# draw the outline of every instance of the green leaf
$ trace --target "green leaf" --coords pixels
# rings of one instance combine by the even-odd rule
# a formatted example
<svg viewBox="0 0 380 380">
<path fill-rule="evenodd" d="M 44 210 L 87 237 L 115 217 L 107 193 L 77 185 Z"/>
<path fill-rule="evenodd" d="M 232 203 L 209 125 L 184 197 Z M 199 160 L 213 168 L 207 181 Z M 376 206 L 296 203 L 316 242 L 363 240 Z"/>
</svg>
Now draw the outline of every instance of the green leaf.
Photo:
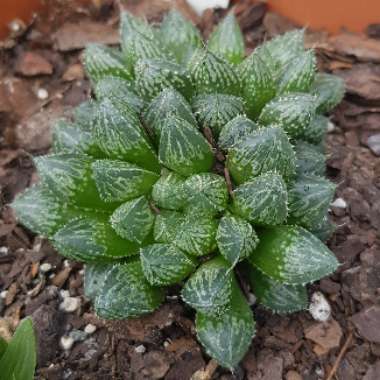
<svg viewBox="0 0 380 380">
<path fill-rule="evenodd" d="M 295 146 L 295 149 L 297 161 L 297 166 L 296 170 L 298 176 L 309 175 L 313 175 L 324 176 L 326 168 L 325 157 L 323 153 L 321 153 L 320 149 L 314 145 L 308 143 L 303 141 L 298 141 Z"/>
<path fill-rule="evenodd" d="M 86 155 L 74 154 L 52 154 L 33 158 L 43 187 L 56 199 L 61 203 L 66 202 L 70 202 L 82 207 L 86 207 L 100 209 L 107 209 L 108 207 L 101 199 L 96 189 L 95 183 L 91 174 L 91 168 L 92 158 Z"/>
<path fill-rule="evenodd" d="M 93 125 L 94 125 L 97 107 L 98 105 L 96 101 L 91 99 L 82 103 L 74 109 L 73 114 L 74 122 L 75 126 L 77 126 L 84 131 L 91 132 Z"/>
<path fill-rule="evenodd" d="M 231 297 L 233 279 L 233 275 L 227 262 L 221 257 L 217 257 L 202 264 L 190 278 L 186 282 L 181 294 L 184 301 L 196 310 L 205 314 L 212 315 L 219 314 L 225 311 L 227 306 L 230 301 Z"/>
<path fill-rule="evenodd" d="M 233 64 L 237 64 L 241 62 L 244 56 L 245 50 L 244 38 L 238 23 L 233 13 L 231 11 L 216 27 L 213 31 L 208 40 L 208 47 L 210 51 L 225 58 L 228 61 Z"/>
<path fill-rule="evenodd" d="M 159 161 L 166 167 L 181 175 L 188 176 L 196 173 L 209 171 L 213 164 L 214 159 L 212 151 L 204 136 L 192 125 L 185 120 L 172 115 L 165 120 L 161 133 L 159 148 Z"/>
<path fill-rule="evenodd" d="M 218 146 L 225 150 L 231 148 L 241 141 L 247 136 L 258 129 L 258 125 L 246 117 L 246 116 L 240 115 L 234 118 L 222 127 L 218 140 Z"/>
<path fill-rule="evenodd" d="M 92 169 L 93 177 L 95 181 L 97 189 L 101 198 L 105 202 L 121 202 L 129 200 L 151 192 L 152 188 L 156 181 L 160 178 L 158 174 L 126 162 L 115 160 L 97 160 L 92 163 Z"/>
<path fill-rule="evenodd" d="M 101 290 L 108 272 L 113 265 L 112 263 L 104 263 L 100 262 L 96 263 L 88 263 L 85 265 L 84 280 L 84 293 L 87 298 L 94 302 L 97 295 Z"/>
<path fill-rule="evenodd" d="M 203 256 L 211 252 L 215 247 L 215 238 L 217 227 L 217 223 L 213 216 L 208 213 L 201 213 L 188 211 L 184 216 L 184 219 L 181 225 L 178 229 L 176 236 L 173 243 L 188 254 L 198 256 Z"/>
<path fill-rule="evenodd" d="M 99 80 L 96 85 L 94 89 L 95 94 L 98 100 L 109 99 L 113 104 L 119 106 L 116 108 L 131 110 L 138 113 L 141 112 L 144 106 L 144 102 L 135 92 L 132 88 L 132 83 L 124 79 L 110 76 L 108 76 Z"/>
<path fill-rule="evenodd" d="M 315 98 L 308 94 L 296 93 L 292 93 L 278 97 L 277 97 L 270 102 L 263 108 L 258 121 L 263 125 L 270 125 L 275 124 L 283 128 L 291 138 L 302 138 L 307 130 L 310 123 L 315 113 Z"/>
<path fill-rule="evenodd" d="M 188 206 L 192 208 L 192 210 L 201 210 L 206 212 L 217 213 L 224 211 L 226 209 L 229 196 L 226 183 L 225 178 L 213 173 L 200 173 L 202 174 L 197 174 L 190 177 L 184 182 L 184 190 L 186 194 L 186 199 Z"/>
<path fill-rule="evenodd" d="M 118 235 L 130 241 L 141 244 L 149 235 L 153 227 L 154 219 L 154 215 L 151 209 L 148 201 L 145 196 L 141 196 L 141 197 L 128 201 L 117 208 L 111 216 L 110 221 L 112 227 Z"/>
<path fill-rule="evenodd" d="M 332 110 L 335 106 L 339 104 L 343 98 L 345 89 L 344 81 L 340 77 L 333 75 L 325 73 L 318 73 L 315 78 L 311 91 L 317 98 L 317 112 L 322 113 L 326 113 Z"/>
<path fill-rule="evenodd" d="M 180 65 L 163 59 L 144 59 L 138 61 L 135 67 L 135 71 L 136 79 L 135 84 L 137 92 L 147 101 L 151 100 L 166 88 L 174 88 L 186 98 L 190 98 L 193 90 L 187 70 Z"/>
<path fill-rule="evenodd" d="M 325 242 L 326 241 L 332 236 L 336 229 L 336 225 L 330 220 L 328 214 L 326 214 L 318 225 L 313 227 L 310 231 L 312 233 L 316 236 L 321 240 Z"/>
<path fill-rule="evenodd" d="M 184 187 L 184 183 L 185 179 L 179 175 L 173 172 L 167 170 L 163 170 L 160 179 L 154 184 L 152 194 L 152 198 L 159 208 L 160 207 L 172 210 L 178 210 L 182 209 L 185 203 L 186 197 Z"/>
<path fill-rule="evenodd" d="M 201 312 L 197 312 L 196 321 L 196 325 L 197 337 L 208 354 L 224 367 L 233 370 L 243 358 L 249 347 L 255 334 L 255 324 L 251 310 L 236 283 L 233 286 L 231 302 L 227 310 L 220 315 L 216 316 L 207 315 Z"/>
<path fill-rule="evenodd" d="M 244 104 L 242 99 L 236 96 L 221 94 L 203 94 L 197 96 L 192 103 L 193 109 L 198 121 L 202 128 L 208 127 L 218 136 L 224 125 L 239 115 L 244 114 Z"/>
<path fill-rule="evenodd" d="M 234 190 L 233 195 L 233 212 L 254 224 L 263 225 L 275 225 L 284 223 L 287 217 L 287 202 L 288 198 L 286 185 L 280 175 L 273 173 L 265 173 L 241 185 Z"/>
<path fill-rule="evenodd" d="M 239 68 L 241 75 L 243 85 L 242 86 L 242 96 L 246 103 L 247 112 L 250 117 L 256 119 L 259 115 L 265 104 L 275 97 L 276 93 L 276 83 L 271 71 L 270 67 L 262 58 L 262 52 L 265 50 L 257 49 L 243 61 Z"/>
<path fill-rule="evenodd" d="M 202 36 L 197 28 L 179 12 L 175 9 L 171 9 L 165 16 L 162 22 L 160 30 L 161 39 L 168 50 L 172 52 L 179 63 L 186 63 L 196 49 L 202 47 Z"/>
<path fill-rule="evenodd" d="M 108 99 L 104 99 L 99 105 L 96 118 L 94 129 L 95 136 L 100 148 L 108 158 L 114 159 L 125 160 L 138 165 L 149 170 L 155 171 L 159 171 L 158 159 L 141 126 L 136 115 L 126 110 L 123 112 L 109 101 Z"/>
<path fill-rule="evenodd" d="M 310 283 L 328 275 L 335 271 L 338 265 L 338 261 L 333 254 L 319 239 L 303 228 L 298 226 L 278 226 L 270 228 L 259 230 L 260 241 L 258 246 L 250 258 L 251 263 L 266 275 L 279 282 L 292 285 Z"/>
<path fill-rule="evenodd" d="M 132 70 L 139 59 L 162 58 L 166 58 L 169 54 L 157 42 L 156 37 L 156 33 L 150 25 L 144 21 L 133 16 L 126 12 L 122 12 L 120 18 L 121 48 L 127 67 Z"/>
<path fill-rule="evenodd" d="M 290 61 L 281 74 L 280 79 L 278 85 L 278 93 L 283 94 L 291 92 L 308 92 L 313 82 L 315 77 L 316 65 L 316 59 L 315 54 L 313 50 L 308 50 L 298 55 Z"/>
<path fill-rule="evenodd" d="M 238 184 L 245 182 L 261 174 L 271 171 L 276 172 L 282 176 L 287 183 L 293 178 L 295 171 L 295 154 L 287 136 L 281 128 L 277 127 L 269 127 L 263 128 L 249 135 L 243 140 L 234 145 L 229 151 L 227 161 L 227 166 L 234 180 Z"/>
<path fill-rule="evenodd" d="M 201 49 L 198 49 L 193 55 L 188 64 L 189 69 L 192 81 L 198 94 L 207 93 L 221 93 L 233 95 L 239 95 L 240 89 L 240 82 L 237 74 L 232 66 L 222 58 L 209 51 Z"/>
<path fill-rule="evenodd" d="M 84 53 L 84 66 L 86 73 L 93 83 L 95 83 L 104 77 L 111 76 L 123 78 L 129 81 L 132 79 L 132 75 L 130 71 L 123 61 L 119 53 L 114 49 L 97 44 L 88 44 Z"/>
<path fill-rule="evenodd" d="M 298 224 L 308 229 L 312 229 L 320 224 L 323 218 L 326 214 L 334 196 L 336 187 L 333 183 L 326 179 L 318 176 L 308 175 L 310 176 L 304 176 L 298 179 L 289 190 L 289 209 L 290 213 L 289 218 L 290 223 Z"/>
<path fill-rule="evenodd" d="M 275 312 L 281 314 L 299 311 L 307 309 L 308 301 L 306 287 L 302 285 L 288 285 L 276 281 L 267 276 L 249 264 L 245 266 L 247 270 L 247 276 L 253 292 L 260 304 L 261 304 Z"/>
<path fill-rule="evenodd" d="M 220 221 L 217 232 L 216 239 L 219 251 L 226 260 L 234 266 L 241 260 L 248 257 L 250 255 L 257 245 L 259 240 L 255 231 L 249 223 L 243 219 L 230 215 L 225 215 Z"/>
<path fill-rule="evenodd" d="M 164 299 L 164 293 L 162 289 L 153 287 L 146 280 L 143 273 L 140 261 L 133 261 L 123 264 L 118 263 L 113 265 L 108 272 L 100 292 L 96 298 L 95 305 L 95 311 L 101 318 L 110 319 L 122 319 L 136 317 L 153 311 L 161 304 Z"/>
<path fill-rule="evenodd" d="M 156 286 L 170 285 L 178 283 L 188 276 L 196 268 L 196 263 L 194 259 L 189 257 L 183 252 L 175 246 L 168 244 L 153 244 L 140 249 L 140 254 L 141 262 L 144 274 L 150 284 Z"/>
<path fill-rule="evenodd" d="M 18 221 L 35 233 L 48 237 L 52 236 L 61 226 L 73 218 L 80 216 L 81 214 L 88 213 L 88 210 L 84 210 L 64 204 L 60 203 L 58 199 L 39 184 L 38 184 L 31 187 L 17 197 L 11 205 L 16 213 Z"/>
<path fill-rule="evenodd" d="M 160 210 L 160 213 L 156 215 L 154 227 L 154 239 L 156 242 L 167 243 L 171 243 L 175 238 L 184 220 L 184 214 L 180 212 L 174 211 L 164 210 Z"/>
<path fill-rule="evenodd" d="M 92 218 L 88 217 L 73 219 L 56 232 L 52 239 L 55 247 L 65 257 L 76 260 L 86 262 L 104 260 L 117 259 L 138 254 L 139 245 L 119 237 L 113 229 L 106 217 L 102 217 Z"/>
<path fill-rule="evenodd" d="M 144 114 L 144 120 L 146 125 L 153 130 L 154 134 L 158 141 L 161 134 L 161 131 L 167 117 L 172 115 L 185 120 L 192 125 L 197 128 L 197 123 L 189 104 L 183 96 L 177 91 L 172 88 L 167 88 L 160 92 L 152 101 Z"/>
<path fill-rule="evenodd" d="M 304 132 L 302 138 L 310 143 L 315 144 L 319 144 L 323 142 L 325 138 L 328 128 L 330 122 L 328 118 L 322 115 L 316 114 L 311 120 L 309 125 Z"/>
<path fill-rule="evenodd" d="M 34 373 L 36 366 L 36 339 L 34 334 L 32 321 L 30 318 L 26 318 L 19 325 L 12 339 L 9 343 L 5 351 L 0 360 L 1 379 L 8 380 L 34 380 Z"/>
</svg>

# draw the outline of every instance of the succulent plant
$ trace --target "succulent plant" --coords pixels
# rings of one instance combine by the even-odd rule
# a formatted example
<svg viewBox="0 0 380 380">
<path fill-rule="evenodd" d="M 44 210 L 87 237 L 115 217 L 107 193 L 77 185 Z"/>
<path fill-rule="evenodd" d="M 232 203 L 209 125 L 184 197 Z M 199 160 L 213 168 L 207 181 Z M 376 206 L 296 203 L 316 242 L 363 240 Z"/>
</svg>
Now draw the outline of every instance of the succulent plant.
<svg viewBox="0 0 380 380">
<path fill-rule="evenodd" d="M 211 34 L 208 44 L 204 45 L 199 31 L 176 11 L 172 11 L 164 19 L 160 27 L 155 27 L 126 13 L 121 15 L 121 49 L 89 45 L 84 53 L 84 64 L 96 97 L 79 106 L 73 115 L 55 125 L 53 153 L 34 159 L 41 181 L 14 200 L 13 206 L 21 222 L 33 231 L 49 238 L 61 254 L 70 259 L 85 262 L 85 293 L 94 303 L 97 314 L 104 318 L 130 318 L 154 311 L 165 299 L 166 288 L 175 284 L 183 285 L 181 296 L 184 302 L 196 310 L 196 327 L 198 338 L 208 354 L 225 367 L 233 369 L 245 355 L 256 332 L 253 314 L 240 285 L 244 282 L 250 286 L 259 303 L 275 312 L 287 313 L 307 308 L 306 285 L 334 272 L 338 261 L 321 240 L 327 239 L 333 228 L 326 214 L 336 187 L 324 176 L 323 142 L 328 120 L 320 113 L 330 111 L 342 98 L 344 90 L 341 79 L 328 74 L 317 74 L 315 53 L 303 47 L 303 30 L 293 31 L 266 42 L 245 59 L 242 34 L 232 12 Z"/>
</svg>

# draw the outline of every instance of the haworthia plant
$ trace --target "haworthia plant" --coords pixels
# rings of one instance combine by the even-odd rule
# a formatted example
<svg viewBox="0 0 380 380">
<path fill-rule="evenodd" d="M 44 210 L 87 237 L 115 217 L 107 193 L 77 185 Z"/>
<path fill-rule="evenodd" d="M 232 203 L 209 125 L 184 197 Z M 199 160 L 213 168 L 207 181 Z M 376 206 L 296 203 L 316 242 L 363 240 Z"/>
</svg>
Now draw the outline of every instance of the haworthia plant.
<svg viewBox="0 0 380 380">
<path fill-rule="evenodd" d="M 314 51 L 304 49 L 302 30 L 295 30 L 265 43 L 246 58 L 242 33 L 232 12 L 213 31 L 208 42 L 204 43 L 198 30 L 176 10 L 166 15 L 160 27 L 152 27 L 147 23 L 126 13 L 121 15 L 121 49 L 90 44 L 83 55 L 86 72 L 94 87 L 95 98 L 78 107 L 72 119 L 60 120 L 54 130 L 53 153 L 35 159 L 41 181 L 14 201 L 13 206 L 21 222 L 30 229 L 49 238 L 62 255 L 85 263 L 85 293 L 93 302 L 97 313 L 104 318 L 129 318 L 152 312 L 164 301 L 166 286 L 182 284 L 181 296 L 184 302 L 195 309 L 197 335 L 206 352 L 223 366 L 233 370 L 248 350 L 255 332 L 253 313 L 240 287 L 245 278 L 260 303 L 276 312 L 286 313 L 307 308 L 306 284 L 332 273 L 337 268 L 337 260 L 320 239 L 327 239 L 333 230 L 327 214 L 335 187 L 324 177 L 325 165 L 323 146 L 328 120 L 324 115 L 340 102 L 345 90 L 339 77 L 317 73 Z"/>
</svg>

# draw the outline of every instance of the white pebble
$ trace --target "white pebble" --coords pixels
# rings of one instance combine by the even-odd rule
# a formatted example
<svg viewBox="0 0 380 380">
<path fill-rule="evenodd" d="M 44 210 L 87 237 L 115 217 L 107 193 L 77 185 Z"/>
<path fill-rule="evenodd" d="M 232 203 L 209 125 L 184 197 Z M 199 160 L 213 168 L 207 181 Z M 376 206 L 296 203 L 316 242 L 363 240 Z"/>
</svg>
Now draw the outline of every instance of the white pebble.
<svg viewBox="0 0 380 380">
<path fill-rule="evenodd" d="M 10 30 L 13 32 L 19 32 L 21 29 L 21 25 L 19 20 L 12 20 L 9 25 Z"/>
<path fill-rule="evenodd" d="M 47 90 L 43 88 L 39 88 L 41 89 L 38 89 L 37 93 L 37 97 L 41 100 L 46 100 L 49 96 L 49 94 Z"/>
<path fill-rule="evenodd" d="M 208 8 L 227 8 L 229 4 L 229 0 L 201 0 L 203 1 L 197 0 L 187 0 L 187 1 L 192 8 L 200 15 Z"/>
<path fill-rule="evenodd" d="M 346 202 L 343 198 L 338 198 L 334 200 L 335 201 L 331 203 L 331 206 L 334 207 L 344 209 L 347 207 L 347 203 Z"/>
<path fill-rule="evenodd" d="M 140 346 L 135 347 L 135 352 L 138 353 L 142 354 L 145 353 L 146 349 L 147 348 L 143 345 L 138 345 Z"/>
<path fill-rule="evenodd" d="M 7 248 L 9 247 L 3 246 L 1 247 L 0 248 L 0 254 L 4 254 L 4 255 L 8 253 L 9 249 Z"/>
<path fill-rule="evenodd" d="M 248 304 L 251 306 L 255 304 L 257 300 L 254 294 L 252 293 L 248 293 Z"/>
<path fill-rule="evenodd" d="M 81 303 L 81 299 L 78 297 L 67 297 L 65 298 L 64 298 L 60 305 L 60 309 L 66 312 L 73 312 L 77 310 L 80 307 Z"/>
<path fill-rule="evenodd" d="M 78 273 L 83 276 L 85 272 L 84 269 L 81 269 Z"/>
<path fill-rule="evenodd" d="M 94 333 L 96 331 L 97 327 L 94 325 L 90 323 L 91 324 L 87 324 L 84 329 L 84 332 L 89 335 Z"/>
<path fill-rule="evenodd" d="M 336 127 L 334 123 L 330 121 L 329 120 L 327 127 L 327 132 L 330 133 L 336 130 Z"/>
<path fill-rule="evenodd" d="M 315 320 L 323 322 L 327 321 L 330 317 L 331 313 L 331 307 L 329 303 L 325 297 L 321 292 L 314 292 L 311 298 L 311 302 L 309 307 L 309 311 L 312 316 Z"/>
<path fill-rule="evenodd" d="M 66 267 L 70 267 L 70 263 L 69 260 L 64 260 L 63 264 L 65 268 Z"/>
<path fill-rule="evenodd" d="M 52 268 L 52 265 L 49 263 L 43 263 L 40 267 L 40 271 L 44 273 L 45 273 L 49 272 Z"/>
<path fill-rule="evenodd" d="M 1 292 L 0 295 L 1 298 L 4 299 L 7 297 L 8 292 L 9 291 L 5 290 Z"/>
<path fill-rule="evenodd" d="M 70 336 L 62 336 L 60 340 L 60 344 L 63 349 L 66 350 L 66 351 L 71 349 L 74 343 L 74 339 Z"/>
<path fill-rule="evenodd" d="M 62 299 L 69 297 L 70 297 L 70 292 L 67 290 L 61 289 L 59 293 L 60 293 L 61 298 L 64 298 Z"/>
</svg>

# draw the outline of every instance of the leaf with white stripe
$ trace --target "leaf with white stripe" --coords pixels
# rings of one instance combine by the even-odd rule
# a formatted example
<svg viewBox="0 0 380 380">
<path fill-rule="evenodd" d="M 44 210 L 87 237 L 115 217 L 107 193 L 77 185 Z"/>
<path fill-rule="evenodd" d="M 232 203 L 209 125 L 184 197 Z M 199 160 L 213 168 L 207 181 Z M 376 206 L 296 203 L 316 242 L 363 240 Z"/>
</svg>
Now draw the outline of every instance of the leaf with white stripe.
<svg viewBox="0 0 380 380">
<path fill-rule="evenodd" d="M 320 114 L 316 114 L 311 120 L 310 123 L 303 133 L 302 139 L 310 143 L 314 144 L 318 144 L 323 143 L 327 133 L 328 127 L 330 122 L 328 118 Z"/>
<path fill-rule="evenodd" d="M 161 176 L 159 180 L 154 184 L 152 192 L 152 198 L 156 205 L 163 208 L 171 210 L 178 210 L 182 209 L 185 204 L 186 196 L 184 186 L 185 178 L 173 172 L 166 170 L 162 170 Z"/>
<path fill-rule="evenodd" d="M 217 227 L 217 222 L 211 214 L 207 213 L 189 211 L 184 215 L 184 219 L 178 230 L 173 243 L 184 251 L 192 255 L 199 256 L 203 256 L 213 251 L 216 245 L 215 238 Z"/>
<path fill-rule="evenodd" d="M 182 251 L 173 245 L 167 244 L 154 244 L 141 248 L 140 253 L 142 268 L 145 276 L 150 284 L 156 286 L 170 285 L 178 283 L 192 273 L 196 266 L 196 262 L 193 258 L 189 257 Z"/>
<path fill-rule="evenodd" d="M 82 217 L 74 219 L 66 224 L 55 233 L 52 239 L 55 247 L 61 254 L 67 258 L 85 262 L 96 261 L 111 259 L 117 259 L 138 254 L 139 245 L 121 238 L 112 228 L 108 221 L 108 217 Z"/>
<path fill-rule="evenodd" d="M 97 44 L 88 44 L 84 53 L 84 66 L 86 73 L 93 83 L 95 83 L 105 76 L 111 76 L 124 78 L 128 81 L 132 79 L 132 75 L 130 71 L 124 63 L 118 51 L 112 48 Z"/>
<path fill-rule="evenodd" d="M 280 175 L 273 173 L 265 173 L 241 185 L 234 190 L 233 195 L 233 212 L 238 215 L 254 224 L 261 225 L 275 225 L 284 223 L 287 217 L 287 205 L 288 197 L 286 185 Z"/>
<path fill-rule="evenodd" d="M 186 282 L 181 294 L 184 301 L 198 311 L 210 315 L 220 314 L 225 311 L 227 306 L 230 302 L 232 289 L 233 278 L 233 274 L 227 261 L 219 256 L 208 261 L 202 264 L 190 278 Z"/>
<path fill-rule="evenodd" d="M 156 215 L 154 226 L 154 239 L 156 242 L 167 243 L 171 243 L 175 238 L 179 229 L 180 229 L 182 224 L 184 220 L 184 214 L 180 212 L 176 211 L 166 210 L 160 210 L 160 213 Z"/>
<path fill-rule="evenodd" d="M 337 76 L 325 73 L 318 73 L 315 78 L 311 91 L 317 98 L 317 112 L 322 113 L 326 113 L 331 111 L 336 105 L 340 103 L 343 98 L 345 90 L 344 80 Z"/>
<path fill-rule="evenodd" d="M 96 297 L 95 306 L 96 314 L 102 318 L 109 319 L 123 319 L 137 317 L 144 314 L 152 312 L 164 301 L 164 291 L 160 288 L 152 287 L 145 278 L 142 270 L 140 260 L 121 264 L 119 263 L 115 264 L 109 269 L 100 292 Z"/>
<path fill-rule="evenodd" d="M 315 99 L 312 95 L 304 93 L 292 93 L 280 96 L 275 98 L 264 107 L 259 117 L 258 122 L 263 125 L 270 125 L 274 124 L 283 128 L 291 138 L 302 138 L 306 132 L 311 121 L 315 114 L 316 108 L 316 104 Z"/>
<path fill-rule="evenodd" d="M 313 175 L 324 176 L 326 168 L 326 162 L 325 155 L 320 151 L 319 147 L 316 146 L 303 141 L 298 141 L 295 146 L 295 149 L 297 161 L 297 166 L 296 170 L 298 176 L 309 175 Z"/>
<path fill-rule="evenodd" d="M 225 312 L 218 316 L 212 316 L 197 312 L 196 321 L 196 329 L 198 339 L 209 355 L 217 361 L 220 365 L 229 369 L 233 370 L 243 358 L 251 345 L 252 339 L 255 334 L 255 324 L 251 310 L 236 282 L 233 285 L 232 295 L 230 304 Z"/>
<path fill-rule="evenodd" d="M 336 229 L 336 225 L 329 219 L 329 215 L 327 213 L 316 227 L 315 225 L 310 231 L 312 233 L 316 236 L 321 240 L 325 242 L 332 236 Z"/>
<path fill-rule="evenodd" d="M 92 174 L 96 184 L 97 189 L 101 198 L 105 202 L 121 202 L 129 200 L 151 192 L 152 188 L 156 181 L 160 178 L 158 174 L 126 162 L 115 160 L 97 160 L 92 163 Z"/>
<path fill-rule="evenodd" d="M 257 245 L 259 240 L 257 235 L 250 223 L 241 218 L 231 215 L 225 215 L 220 221 L 217 232 L 216 239 L 219 250 L 222 256 L 234 266 L 241 260 L 248 257 L 250 255 Z"/>
<path fill-rule="evenodd" d="M 127 240 L 141 244 L 148 236 L 153 229 L 154 215 L 151 209 L 148 201 L 145 196 L 141 196 L 141 197 L 128 201 L 117 208 L 110 217 L 110 222 L 112 227 L 116 232 L 120 236 Z"/>
<path fill-rule="evenodd" d="M 233 146 L 228 153 L 227 166 L 234 180 L 239 184 L 247 181 L 261 174 L 271 171 L 276 172 L 282 176 L 286 182 L 291 181 L 295 173 L 295 155 L 293 149 L 285 132 L 280 127 L 270 127 L 266 128 L 262 128 L 255 132 L 249 135 L 244 139 Z"/>
<path fill-rule="evenodd" d="M 297 226 L 277 226 L 260 230 L 260 241 L 258 246 L 249 258 L 250 262 L 266 275 L 279 282 L 292 285 L 303 285 L 320 279 L 330 274 L 336 270 L 338 265 L 338 261 L 334 255 L 319 239 L 309 232 L 301 227 Z"/>
<path fill-rule="evenodd" d="M 245 50 L 244 38 L 239 25 L 232 11 L 215 27 L 208 40 L 208 48 L 214 53 L 223 57 L 232 64 L 237 64 L 241 62 L 244 56 Z"/>
<path fill-rule="evenodd" d="M 308 305 L 308 300 L 306 288 L 304 285 L 289 285 L 278 282 L 265 275 L 254 267 L 248 264 L 246 267 L 246 273 L 253 292 L 259 303 L 276 313 L 285 314 L 299 311 L 307 309 Z"/>
<path fill-rule="evenodd" d="M 242 99 L 236 96 L 221 94 L 202 94 L 194 98 L 192 102 L 193 109 L 199 123 L 202 128 L 210 128 L 218 136 L 220 132 L 225 125 L 227 123 L 237 116 L 244 114 L 244 104 Z"/>
<path fill-rule="evenodd" d="M 196 174 L 186 179 L 184 183 L 184 190 L 186 194 L 186 202 L 192 210 L 201 210 L 205 212 L 216 213 L 224 211 L 227 206 L 229 196 L 225 179 L 219 175 L 212 173 L 199 173 L 201 174 Z"/>
<path fill-rule="evenodd" d="M 125 160 L 138 165 L 152 171 L 159 171 L 159 166 L 157 157 L 142 128 L 138 120 L 137 115 L 126 110 L 122 112 L 119 108 L 115 107 L 108 99 L 103 99 L 98 108 L 94 128 L 95 137 L 100 148 L 108 158 L 114 159 Z"/>
<path fill-rule="evenodd" d="M 259 128 L 257 124 L 243 115 L 238 115 L 223 126 L 219 135 L 218 142 L 219 147 L 225 150 L 231 148 L 241 141 L 247 136 Z"/>
<path fill-rule="evenodd" d="M 239 95 L 240 89 L 240 80 L 234 68 L 226 61 L 221 57 L 218 56 L 209 51 L 201 49 L 197 49 L 188 63 L 188 67 L 192 81 L 198 94 L 207 93 L 221 93 L 235 95 Z"/>
<path fill-rule="evenodd" d="M 115 264 L 111 263 L 105 263 L 99 262 L 101 263 L 87 263 L 84 268 L 84 279 L 83 283 L 84 293 L 86 297 L 92 301 L 95 301 L 96 296 L 100 293 L 104 283 L 105 278 L 107 274 L 110 269 Z"/>
<path fill-rule="evenodd" d="M 319 225 L 326 214 L 334 196 L 336 187 L 334 184 L 327 179 L 313 175 L 308 175 L 298 179 L 289 190 L 289 222 L 300 225 L 308 229 L 312 229 Z"/>
<path fill-rule="evenodd" d="M 185 120 L 172 115 L 165 120 L 161 133 L 159 148 L 159 160 L 164 166 L 183 176 L 188 176 L 196 173 L 209 171 L 213 165 L 214 159 L 211 148 L 202 134 L 192 125 Z"/>
</svg>

